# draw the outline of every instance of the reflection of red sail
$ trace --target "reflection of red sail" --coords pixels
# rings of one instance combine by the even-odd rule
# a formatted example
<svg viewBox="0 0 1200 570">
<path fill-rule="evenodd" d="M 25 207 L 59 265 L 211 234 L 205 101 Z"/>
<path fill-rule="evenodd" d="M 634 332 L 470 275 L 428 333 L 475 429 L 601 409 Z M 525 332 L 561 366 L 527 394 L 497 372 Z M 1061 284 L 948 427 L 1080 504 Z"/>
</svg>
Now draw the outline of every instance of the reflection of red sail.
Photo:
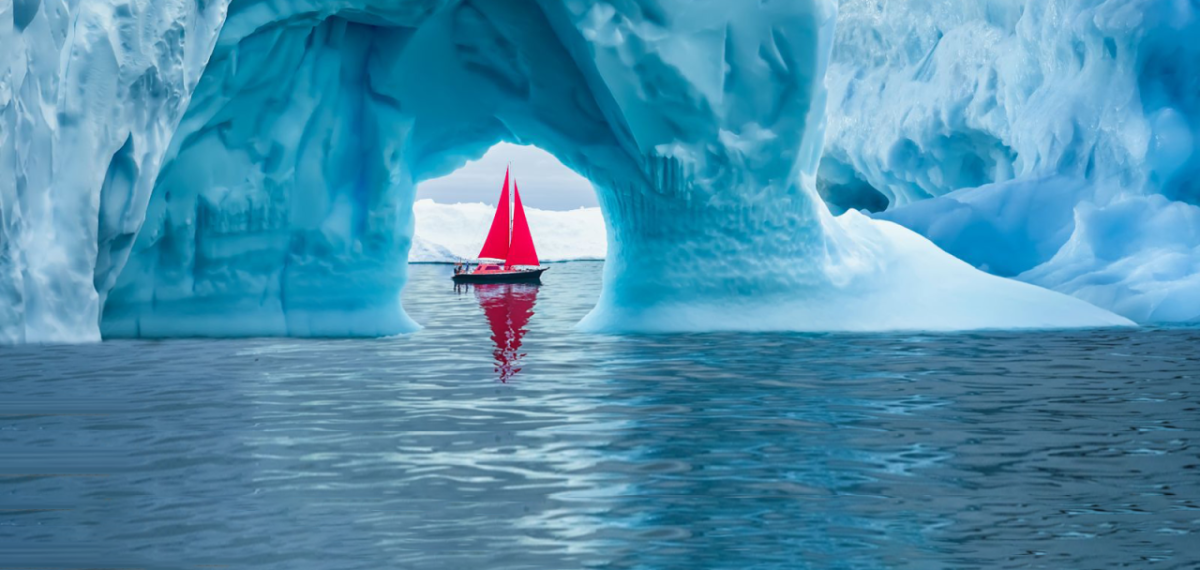
<svg viewBox="0 0 1200 570">
<path fill-rule="evenodd" d="M 475 286 L 475 294 L 489 322 L 495 347 L 494 354 L 501 382 L 506 382 L 520 371 L 519 361 L 524 355 L 519 350 L 536 302 L 538 287 L 530 284 L 484 284 Z"/>
</svg>

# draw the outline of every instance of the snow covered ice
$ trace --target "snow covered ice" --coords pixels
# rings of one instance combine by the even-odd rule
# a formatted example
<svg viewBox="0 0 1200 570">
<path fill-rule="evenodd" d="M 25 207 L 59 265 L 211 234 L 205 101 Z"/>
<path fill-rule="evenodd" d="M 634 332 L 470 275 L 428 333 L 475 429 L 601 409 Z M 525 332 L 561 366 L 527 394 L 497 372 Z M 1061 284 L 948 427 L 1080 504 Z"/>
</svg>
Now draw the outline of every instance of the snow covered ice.
<svg viewBox="0 0 1200 570">
<path fill-rule="evenodd" d="M 600 304 L 582 325 L 595 330 L 872 330 L 1128 325 L 1106 308 L 1143 322 L 1196 319 L 1198 125 L 1196 6 L 1184 0 L 936 0 L 904 2 L 809 0 L 745 4 L 725 0 L 630 2 L 531 0 L 243 0 L 190 3 L 102 0 L 68 3 L 21 0 L 0 7 L 0 164 L 0 232 L 0 338 L 7 342 L 81 341 L 107 336 L 384 335 L 416 329 L 399 304 L 408 258 L 441 247 L 457 255 L 466 245 L 447 236 L 413 243 L 415 187 L 478 157 L 497 141 L 536 144 L 594 183 L 603 212 L 607 261 Z M 417 210 L 465 216 L 424 203 Z"/>
</svg>

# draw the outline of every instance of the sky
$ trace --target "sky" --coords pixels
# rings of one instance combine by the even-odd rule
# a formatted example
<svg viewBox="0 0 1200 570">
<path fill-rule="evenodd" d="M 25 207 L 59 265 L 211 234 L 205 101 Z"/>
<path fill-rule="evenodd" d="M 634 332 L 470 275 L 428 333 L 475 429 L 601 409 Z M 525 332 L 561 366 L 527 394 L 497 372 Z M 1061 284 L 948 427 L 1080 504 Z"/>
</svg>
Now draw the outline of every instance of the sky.
<svg viewBox="0 0 1200 570">
<path fill-rule="evenodd" d="M 502 142 L 494 146 L 481 158 L 444 177 L 419 183 L 417 190 L 417 200 L 429 198 L 441 204 L 474 203 L 496 204 L 503 184 L 505 168 L 511 162 L 512 174 L 519 186 L 523 204 L 527 207 L 544 210 L 571 210 L 583 207 L 597 207 L 598 203 L 591 183 L 562 164 L 553 156 L 540 148 Z"/>
</svg>

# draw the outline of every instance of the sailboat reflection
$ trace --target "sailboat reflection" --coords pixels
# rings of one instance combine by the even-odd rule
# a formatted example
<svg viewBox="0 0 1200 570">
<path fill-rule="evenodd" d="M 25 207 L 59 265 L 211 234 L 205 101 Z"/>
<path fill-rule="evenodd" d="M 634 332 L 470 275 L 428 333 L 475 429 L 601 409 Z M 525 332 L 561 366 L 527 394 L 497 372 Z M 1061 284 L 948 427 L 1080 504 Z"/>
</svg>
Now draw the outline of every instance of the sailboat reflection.
<svg viewBox="0 0 1200 570">
<path fill-rule="evenodd" d="M 500 381 L 506 383 L 521 370 L 519 360 L 526 355 L 520 351 L 522 339 L 527 331 L 527 326 L 533 314 L 539 286 L 525 283 L 509 283 L 507 284 L 478 284 L 473 286 L 476 297 L 484 311 L 492 332 L 492 339 L 495 345 L 494 356 Z"/>
</svg>

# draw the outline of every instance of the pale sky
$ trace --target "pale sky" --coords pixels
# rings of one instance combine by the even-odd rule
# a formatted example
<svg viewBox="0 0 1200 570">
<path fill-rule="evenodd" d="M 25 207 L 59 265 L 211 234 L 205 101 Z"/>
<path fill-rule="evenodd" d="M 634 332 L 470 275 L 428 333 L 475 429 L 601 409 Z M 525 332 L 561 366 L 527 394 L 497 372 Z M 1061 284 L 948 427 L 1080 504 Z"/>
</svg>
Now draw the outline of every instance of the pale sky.
<svg viewBox="0 0 1200 570">
<path fill-rule="evenodd" d="M 544 210 L 571 210 L 583 207 L 594 207 L 598 205 L 593 188 L 589 181 L 564 166 L 552 155 L 534 146 L 522 146 L 502 142 L 494 146 L 479 160 L 470 162 L 450 175 L 420 183 L 417 189 L 417 199 L 429 198 L 439 203 L 483 203 L 495 206 L 501 190 L 506 166 L 511 162 L 512 174 L 519 186 L 523 204 L 527 207 Z"/>
</svg>

